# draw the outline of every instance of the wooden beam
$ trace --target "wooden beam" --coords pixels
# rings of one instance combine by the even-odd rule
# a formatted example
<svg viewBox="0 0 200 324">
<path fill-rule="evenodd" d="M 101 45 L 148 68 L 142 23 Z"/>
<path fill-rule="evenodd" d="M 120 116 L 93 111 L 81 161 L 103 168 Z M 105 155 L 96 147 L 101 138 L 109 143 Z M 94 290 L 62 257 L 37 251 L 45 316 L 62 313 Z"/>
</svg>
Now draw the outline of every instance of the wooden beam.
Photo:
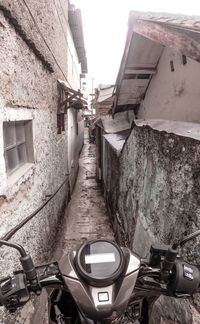
<svg viewBox="0 0 200 324">
<path fill-rule="evenodd" d="M 63 85 L 63 90 L 68 93 L 74 95 L 82 97 L 83 95 L 80 91 L 79 89 L 78 91 L 68 87 L 64 86 Z"/>
<path fill-rule="evenodd" d="M 60 107 L 62 107 L 66 105 L 66 104 L 70 104 L 69 105 L 73 103 L 74 103 L 73 99 L 79 100 L 83 100 L 80 98 L 78 98 L 80 97 L 76 95 L 78 94 L 74 94 L 69 97 L 69 93 L 68 92 L 68 97 L 62 102 L 60 103 Z"/>
<path fill-rule="evenodd" d="M 157 71 L 157 69 L 148 69 L 142 68 L 144 69 L 140 68 L 136 69 L 137 68 L 126 68 L 124 74 L 155 74 Z"/>
<path fill-rule="evenodd" d="M 65 100 L 60 103 L 60 108 L 64 106 L 68 103 L 69 103 L 69 99 L 67 97 Z"/>
<path fill-rule="evenodd" d="M 138 20 L 133 23 L 133 32 L 137 33 L 149 39 L 179 52 L 196 61 L 200 62 L 200 44 L 191 37 L 190 37 L 184 33 L 184 30 L 179 29 L 179 31 L 175 30 L 175 28 L 168 28 L 157 23 Z"/>
<path fill-rule="evenodd" d="M 56 81 L 58 82 L 58 86 L 66 93 L 66 92 L 70 94 L 76 94 L 78 96 L 82 97 L 83 95 L 80 90 L 75 90 L 71 88 L 68 87 L 65 81 L 63 81 L 59 79 Z"/>
</svg>

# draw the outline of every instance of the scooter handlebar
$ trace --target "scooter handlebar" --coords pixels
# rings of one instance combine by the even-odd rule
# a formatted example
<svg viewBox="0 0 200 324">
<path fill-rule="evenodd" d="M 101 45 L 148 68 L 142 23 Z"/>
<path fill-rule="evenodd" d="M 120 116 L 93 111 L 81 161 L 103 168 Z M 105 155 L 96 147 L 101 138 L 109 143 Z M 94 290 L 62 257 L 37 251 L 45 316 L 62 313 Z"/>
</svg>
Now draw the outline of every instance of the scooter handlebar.
<svg viewBox="0 0 200 324">
<path fill-rule="evenodd" d="M 25 275 L 21 272 L 15 274 L 11 277 L 8 277 L 1 280 L 0 285 L 0 304 L 1 306 L 5 306 L 8 310 L 12 312 L 16 310 L 18 307 L 22 306 L 30 299 L 30 295 Z"/>
<path fill-rule="evenodd" d="M 0 280 L 0 306 L 5 306 L 10 312 L 14 312 L 18 308 L 24 305 L 30 298 L 30 294 L 31 292 L 39 294 L 43 287 L 53 287 L 51 288 L 57 287 L 61 288 L 63 286 L 63 282 L 61 274 L 57 271 L 48 271 L 44 273 L 40 276 L 40 272 L 39 269 L 49 269 L 49 265 L 36 268 L 38 276 L 38 290 L 34 289 L 34 287 L 27 278 L 23 271 L 18 271 L 13 274 L 13 276 L 7 277 Z"/>
<path fill-rule="evenodd" d="M 200 272 L 198 267 L 194 265 L 188 263 L 181 259 L 177 259 L 174 264 L 174 266 L 172 270 L 172 273 L 167 286 L 167 289 L 172 292 L 176 295 L 183 294 L 187 294 L 191 295 L 194 293 L 199 291 L 200 287 Z"/>
<path fill-rule="evenodd" d="M 171 270 L 169 276 L 167 281 L 166 279 L 166 295 L 170 295 L 176 297 L 186 297 L 200 290 L 200 271 L 198 267 L 190 264 L 179 258 L 177 258 L 174 263 L 173 269 Z M 0 306 L 5 306 L 10 312 L 15 311 L 19 307 L 24 305 L 30 298 L 30 292 L 38 293 L 34 290 L 33 290 L 31 285 L 23 271 L 15 272 L 12 277 L 8 277 L 0 280 Z M 44 266 L 41 268 L 46 269 L 41 277 L 39 273 L 39 268 L 40 267 L 36 268 L 38 275 L 38 279 L 40 290 L 44 287 L 58 288 L 64 288 L 65 284 L 62 278 L 62 275 L 56 265 L 54 264 L 52 269 L 52 265 L 48 266 Z M 155 289 L 155 295 L 158 295 L 158 289 L 156 292 L 156 287 L 152 285 L 151 289 L 152 293 Z M 159 280 L 159 273 L 158 269 L 152 274 L 156 275 L 157 280 Z M 161 290 L 160 294 L 165 294 L 165 291 Z M 149 272 L 144 275 L 149 277 Z"/>
</svg>

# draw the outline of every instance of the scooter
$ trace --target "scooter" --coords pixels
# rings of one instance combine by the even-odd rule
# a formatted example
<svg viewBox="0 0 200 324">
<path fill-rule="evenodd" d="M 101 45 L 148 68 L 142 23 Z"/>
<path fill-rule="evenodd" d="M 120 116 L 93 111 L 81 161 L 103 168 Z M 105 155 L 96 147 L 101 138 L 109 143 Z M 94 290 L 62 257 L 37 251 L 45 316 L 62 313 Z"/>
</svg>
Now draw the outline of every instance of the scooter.
<svg viewBox="0 0 200 324">
<path fill-rule="evenodd" d="M 148 324 L 149 314 L 149 308 L 160 295 L 178 298 L 188 298 L 194 293 L 200 291 L 200 268 L 183 260 L 178 253 L 178 248 L 200 234 L 200 230 L 171 246 L 151 246 L 150 255 L 147 259 L 142 259 L 126 247 L 121 247 L 111 240 L 98 240 L 86 241 L 74 251 L 62 257 L 59 261 L 35 267 L 32 260 L 31 256 L 27 254 L 22 246 L 5 241 L 0 240 L 0 244 L 9 246 L 18 250 L 21 255 L 20 259 L 22 270 L 13 272 L 13 276 L 0 279 L 0 305 L 13 312 L 25 304 L 33 294 L 39 295 L 43 287 L 50 288 L 49 297 L 49 324 L 67 324 L 98 324 L 103 323 L 108 324 L 121 323 L 126 313 L 127 308 L 131 308 L 131 318 L 127 319 L 133 323 Z"/>
</svg>

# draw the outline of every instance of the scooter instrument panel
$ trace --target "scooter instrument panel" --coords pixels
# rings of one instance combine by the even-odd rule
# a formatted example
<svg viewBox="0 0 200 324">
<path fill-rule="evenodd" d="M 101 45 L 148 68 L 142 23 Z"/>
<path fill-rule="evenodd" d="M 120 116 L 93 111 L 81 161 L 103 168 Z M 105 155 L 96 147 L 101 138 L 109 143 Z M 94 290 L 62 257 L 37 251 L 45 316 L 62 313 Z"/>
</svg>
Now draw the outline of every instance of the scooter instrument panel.
<svg viewBox="0 0 200 324">
<path fill-rule="evenodd" d="M 103 287 L 112 284 L 122 273 L 125 269 L 125 258 L 123 253 L 121 249 L 114 242 L 107 240 L 95 240 L 84 243 L 77 252 L 76 256 L 75 261 L 76 268 L 78 273 L 88 284 L 99 287 Z"/>
</svg>

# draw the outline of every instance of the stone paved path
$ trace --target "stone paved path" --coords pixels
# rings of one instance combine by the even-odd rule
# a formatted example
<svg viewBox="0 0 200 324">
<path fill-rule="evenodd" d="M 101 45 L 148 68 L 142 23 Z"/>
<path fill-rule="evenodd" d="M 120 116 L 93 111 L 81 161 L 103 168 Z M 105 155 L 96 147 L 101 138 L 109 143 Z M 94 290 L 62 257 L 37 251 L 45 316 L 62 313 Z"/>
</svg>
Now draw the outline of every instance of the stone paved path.
<svg viewBox="0 0 200 324">
<path fill-rule="evenodd" d="M 100 186 L 97 183 L 95 177 L 95 152 L 96 148 L 94 144 L 89 144 L 88 138 L 87 128 L 85 131 L 85 144 L 82 151 L 79 162 L 79 172 L 75 188 L 71 200 L 66 209 L 64 220 L 62 224 L 58 246 L 56 252 L 56 258 L 60 258 L 63 253 L 66 253 L 87 239 L 97 239 L 101 238 L 114 239 L 114 235 L 110 224 Z"/>
</svg>

